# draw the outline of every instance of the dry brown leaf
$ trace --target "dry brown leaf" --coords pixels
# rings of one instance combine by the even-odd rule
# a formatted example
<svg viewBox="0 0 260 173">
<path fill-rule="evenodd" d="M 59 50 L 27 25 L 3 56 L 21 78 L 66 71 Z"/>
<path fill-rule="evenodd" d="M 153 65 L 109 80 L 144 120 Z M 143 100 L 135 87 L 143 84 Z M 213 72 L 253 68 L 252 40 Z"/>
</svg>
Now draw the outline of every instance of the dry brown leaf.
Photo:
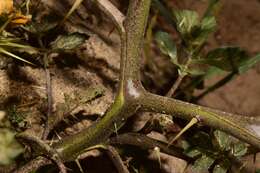
<svg viewBox="0 0 260 173">
<path fill-rule="evenodd" d="M 13 0 L 0 0 L 0 15 L 4 13 L 9 13 L 13 11 Z"/>
</svg>

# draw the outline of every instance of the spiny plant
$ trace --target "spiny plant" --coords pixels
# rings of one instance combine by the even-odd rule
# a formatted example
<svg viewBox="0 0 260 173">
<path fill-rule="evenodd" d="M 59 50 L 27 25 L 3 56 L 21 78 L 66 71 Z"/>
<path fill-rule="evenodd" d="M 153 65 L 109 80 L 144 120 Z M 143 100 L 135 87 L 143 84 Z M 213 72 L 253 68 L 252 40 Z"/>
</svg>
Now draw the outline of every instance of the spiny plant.
<svg viewBox="0 0 260 173">
<path fill-rule="evenodd" d="M 52 162 L 56 163 L 62 173 L 67 171 L 64 162 L 73 161 L 77 161 L 84 152 L 94 149 L 101 149 L 107 151 L 119 172 L 129 172 L 127 168 L 123 163 L 119 155 L 112 145 L 125 144 L 139 146 L 146 149 L 156 149 L 157 152 L 163 152 L 186 160 L 195 159 L 194 167 L 201 169 L 208 169 L 215 163 L 214 172 L 225 172 L 230 168 L 229 160 L 220 160 L 226 155 L 230 153 L 235 157 L 239 157 L 245 154 L 247 149 L 244 144 L 230 138 L 227 134 L 231 135 L 249 144 L 258 151 L 260 148 L 260 140 L 259 133 L 255 130 L 259 128 L 259 119 L 224 112 L 171 98 L 184 77 L 188 75 L 199 75 L 202 81 L 213 73 L 227 71 L 234 75 L 245 71 L 259 60 L 259 56 L 249 59 L 246 56 L 243 51 L 237 48 L 221 48 L 211 51 L 205 56 L 200 52 L 209 34 L 213 32 L 216 24 L 215 19 L 208 10 L 201 21 L 195 11 L 176 10 L 173 15 L 165 14 L 162 4 L 155 0 L 154 3 L 159 3 L 162 12 L 171 22 L 178 32 L 182 40 L 181 46 L 181 50 L 177 49 L 175 44 L 170 38 L 170 34 L 163 32 L 159 32 L 154 34 L 162 53 L 170 57 L 172 62 L 176 65 L 179 71 L 179 77 L 176 82 L 166 96 L 162 96 L 151 93 L 144 88 L 141 82 L 140 75 L 140 56 L 151 4 L 151 0 L 135 0 L 129 1 L 128 11 L 126 16 L 121 13 L 113 4 L 106 0 L 93 0 L 94 3 L 109 17 L 116 27 L 119 33 L 121 40 L 121 52 L 120 79 L 116 97 L 113 103 L 102 118 L 89 127 L 76 134 L 48 144 L 46 140 L 48 133 L 41 139 L 30 134 L 24 133 L 17 134 L 17 138 L 31 146 L 34 150 L 34 154 L 35 158 L 18 169 L 14 171 L 18 173 L 25 172 L 29 172 Z M 118 130 L 126 123 L 127 119 L 133 116 L 137 112 L 147 112 L 168 114 L 175 117 L 191 121 L 181 134 L 192 125 L 198 124 L 220 130 L 221 131 L 215 131 L 209 135 L 202 132 L 191 135 L 192 141 L 200 141 L 193 147 L 187 140 L 184 153 L 182 149 L 172 145 L 172 141 L 168 143 L 159 142 L 142 134 L 132 133 L 118 134 Z M 205 64 L 207 68 L 200 68 L 199 64 Z M 208 142 L 208 145 L 202 145 L 199 142 Z M 182 50 L 184 57 L 179 54 Z M 210 4 L 211 8 L 215 4 Z"/>
</svg>

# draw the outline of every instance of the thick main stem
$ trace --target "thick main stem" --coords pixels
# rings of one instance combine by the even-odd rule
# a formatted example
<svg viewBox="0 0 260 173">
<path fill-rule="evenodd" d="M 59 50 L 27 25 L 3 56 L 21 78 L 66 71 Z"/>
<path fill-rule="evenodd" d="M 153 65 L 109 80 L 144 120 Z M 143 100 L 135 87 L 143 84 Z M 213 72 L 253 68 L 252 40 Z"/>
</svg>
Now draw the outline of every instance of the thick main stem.
<svg viewBox="0 0 260 173">
<path fill-rule="evenodd" d="M 104 8 L 104 12 L 108 13 L 116 25 L 121 37 L 121 62 L 120 85 L 118 93 L 114 103 L 102 119 L 90 127 L 77 134 L 64 139 L 53 146 L 58 152 L 63 160 L 71 160 L 78 156 L 86 148 L 106 141 L 111 134 L 115 132 L 115 127 L 120 128 L 125 123 L 126 119 L 135 113 L 139 107 L 138 100 L 142 93 L 142 88 L 139 76 L 139 65 L 140 51 L 142 47 L 142 43 L 143 39 L 151 2 L 150 0 L 134 0 L 130 1 L 128 13 L 124 22 L 122 19 L 123 17 L 119 11 L 113 8 L 109 2 L 104 0 L 101 0 L 97 2 L 101 8 Z M 109 4 L 109 8 L 105 8 L 104 3 Z"/>
</svg>

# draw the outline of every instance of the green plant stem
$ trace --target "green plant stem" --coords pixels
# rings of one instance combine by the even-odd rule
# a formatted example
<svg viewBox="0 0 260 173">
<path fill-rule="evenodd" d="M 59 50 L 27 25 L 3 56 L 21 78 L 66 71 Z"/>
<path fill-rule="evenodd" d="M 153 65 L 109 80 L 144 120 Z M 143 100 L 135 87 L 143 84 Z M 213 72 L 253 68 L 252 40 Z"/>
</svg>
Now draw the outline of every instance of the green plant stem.
<svg viewBox="0 0 260 173">
<path fill-rule="evenodd" d="M 130 1 L 128 13 L 125 21 L 123 23 L 121 13 L 116 9 L 111 6 L 105 10 L 113 19 L 116 24 L 118 30 L 121 34 L 121 63 L 120 86 L 117 96 L 114 103 L 102 119 L 92 126 L 73 136 L 69 137 L 54 145 L 54 146 L 64 160 L 75 158 L 83 149 L 102 142 L 106 141 L 111 134 L 114 133 L 114 125 L 116 124 L 119 129 L 125 122 L 127 118 L 135 113 L 139 106 L 136 98 L 140 96 L 139 90 L 142 89 L 140 84 L 139 75 L 139 58 L 142 45 L 141 46 L 149 12 L 150 0 L 137 0 L 135 1 Z M 101 2 L 110 2 L 102 0 L 98 1 L 100 6 L 105 5 Z M 107 7 L 106 5 L 101 8 Z"/>
<path fill-rule="evenodd" d="M 260 150 L 260 137 L 256 134 L 252 132 L 250 128 L 251 124 L 245 121 L 244 120 L 243 116 L 236 115 L 216 110 L 209 108 L 188 103 L 174 99 L 172 99 L 152 94 L 148 92 L 144 94 L 141 102 L 143 106 L 142 109 L 145 111 L 157 112 L 159 113 L 170 114 L 176 117 L 182 118 L 183 119 L 190 120 L 195 117 L 199 119 L 202 124 L 224 131 L 236 137 L 241 140 L 251 144 L 259 150 Z M 259 125 L 259 122 L 255 122 L 255 123 Z"/>
<path fill-rule="evenodd" d="M 232 72 L 226 76 L 222 79 L 206 89 L 205 91 L 193 99 L 194 102 L 196 102 L 208 94 L 212 92 L 221 87 L 231 80 L 237 73 L 236 72 Z"/>
<path fill-rule="evenodd" d="M 182 81 L 185 76 L 186 75 L 179 75 L 177 79 L 174 83 L 170 90 L 167 92 L 166 97 L 173 97 L 175 93 Z"/>
<path fill-rule="evenodd" d="M 76 159 L 85 149 L 99 144 L 106 143 L 111 134 L 115 133 L 114 125 L 120 128 L 130 116 L 131 116 L 138 110 L 139 110 L 170 114 L 183 119 L 190 120 L 195 117 L 199 119 L 202 124 L 205 125 L 222 130 L 250 144 L 260 150 L 260 137 L 249 131 L 250 125 L 260 125 L 259 121 L 249 123 L 245 121 L 243 117 L 192 104 L 173 99 L 152 94 L 144 90 L 141 84 L 139 72 L 140 68 L 140 51 L 142 47 L 143 38 L 149 12 L 150 4 L 151 0 L 133 0 L 129 1 L 129 8 L 127 16 L 125 20 L 122 14 L 107 0 L 94 0 L 112 20 L 116 25 L 121 37 L 121 61 L 120 84 L 117 95 L 114 102 L 108 110 L 102 119 L 98 121 L 88 128 L 75 135 L 67 137 L 52 145 L 53 149 L 57 151 L 60 157 L 64 161 L 70 161 Z"/>
<path fill-rule="evenodd" d="M 176 91 L 180 85 L 182 81 L 187 74 L 187 72 L 186 72 L 191 62 L 192 56 L 193 58 L 193 54 L 191 51 L 191 54 L 190 52 L 187 60 L 181 69 L 178 70 L 180 70 L 179 75 L 177 79 L 171 88 L 166 95 L 166 97 L 173 97 Z"/>
</svg>

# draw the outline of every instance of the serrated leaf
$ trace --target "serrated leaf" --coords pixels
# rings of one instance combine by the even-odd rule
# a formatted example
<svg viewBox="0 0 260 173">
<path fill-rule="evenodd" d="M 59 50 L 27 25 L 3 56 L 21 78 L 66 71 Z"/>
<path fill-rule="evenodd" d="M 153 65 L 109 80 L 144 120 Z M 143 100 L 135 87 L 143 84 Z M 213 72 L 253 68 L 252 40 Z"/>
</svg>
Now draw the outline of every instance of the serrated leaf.
<svg viewBox="0 0 260 173">
<path fill-rule="evenodd" d="M 214 136 L 217 142 L 218 146 L 222 151 L 226 151 L 230 150 L 231 146 L 231 141 L 232 143 L 230 136 L 227 134 L 221 131 L 217 130 L 215 131 L 214 132 Z"/>
<path fill-rule="evenodd" d="M 204 78 L 207 79 L 208 79 L 215 76 L 219 75 L 223 75 L 225 72 L 226 71 L 222 70 L 219 68 L 212 66 L 210 67 L 209 67 L 207 71 L 206 70 Z"/>
<path fill-rule="evenodd" d="M 177 65 L 178 65 L 177 58 L 177 49 L 175 44 L 168 33 L 160 31 L 156 33 L 155 37 L 157 44 L 158 44 L 161 51 L 161 52 L 170 57 L 172 62 Z"/>
<path fill-rule="evenodd" d="M 174 14 L 177 25 L 177 29 L 181 34 L 185 41 L 195 48 L 203 44 L 206 40 L 209 34 L 213 32 L 215 29 L 217 25 L 216 21 L 214 16 L 207 16 L 202 19 L 202 21 L 199 20 L 199 17 L 197 12 L 188 10 L 178 10 L 174 12 Z"/>
<path fill-rule="evenodd" d="M 192 158 L 196 157 L 202 154 L 203 153 L 199 150 L 201 149 L 199 149 L 195 147 L 196 148 L 191 148 L 184 151 L 185 155 L 186 155 Z"/>
<path fill-rule="evenodd" d="M 239 68 L 239 70 L 238 68 L 240 74 L 245 72 L 251 68 L 256 64 L 260 62 L 260 54 L 256 55 L 255 57 L 251 58 L 248 59 L 240 63 Z"/>
<path fill-rule="evenodd" d="M 220 5 L 220 0 L 209 0 L 208 8 L 207 9 L 204 15 L 204 17 L 206 17 L 212 15 L 217 15 L 215 14 L 219 11 Z"/>
<path fill-rule="evenodd" d="M 192 33 L 193 29 L 199 26 L 200 22 L 199 21 L 199 16 L 197 12 L 188 10 L 176 10 L 175 9 L 174 14 L 176 21 L 177 25 L 177 29 L 182 35 L 186 35 Z"/>
<path fill-rule="evenodd" d="M 60 35 L 55 41 L 51 43 L 51 48 L 54 50 L 63 50 L 63 51 L 67 50 L 71 50 L 76 48 L 84 43 L 87 38 L 86 35 L 78 33 L 71 33 L 73 34 L 65 35 Z"/>
<path fill-rule="evenodd" d="M 194 45 L 198 45 L 198 46 L 204 43 L 208 37 L 208 35 L 214 31 L 215 31 L 217 24 L 214 16 L 208 16 L 204 18 L 203 18 L 201 22 L 201 24 L 199 28 L 196 32 L 198 33 L 196 35 L 194 41 L 192 41 L 193 46 Z"/>
<path fill-rule="evenodd" d="M 225 159 L 224 160 L 214 166 L 213 173 L 227 173 L 227 172 L 231 165 L 230 164 L 229 160 Z"/>
<path fill-rule="evenodd" d="M 200 60 L 200 63 L 205 64 L 211 65 L 226 71 L 231 71 L 238 70 L 239 65 L 243 60 L 248 58 L 247 53 L 243 50 L 238 47 L 222 47 L 213 50 L 209 52 L 205 58 Z"/>
<path fill-rule="evenodd" d="M 190 139 L 192 144 L 195 146 L 205 149 L 209 149 L 208 150 L 212 149 L 213 146 L 212 145 L 211 139 L 209 135 L 206 133 L 201 131 L 199 132 L 198 132 Z"/>
<path fill-rule="evenodd" d="M 17 156 L 23 152 L 23 148 L 22 147 L 15 139 L 15 133 L 8 129 L 0 129 L 0 165 L 7 165 L 11 163 L 12 163 Z"/>
<path fill-rule="evenodd" d="M 241 157 L 247 153 L 247 149 L 248 149 L 245 143 L 240 142 L 236 142 L 238 143 L 235 143 L 232 149 L 232 154 L 236 157 Z"/>
<path fill-rule="evenodd" d="M 205 70 L 204 70 L 201 68 L 197 68 L 193 67 L 195 68 L 188 68 L 186 71 L 187 73 L 193 76 L 197 76 L 204 75 L 206 73 Z"/>
<path fill-rule="evenodd" d="M 216 165 L 213 170 L 213 173 L 225 173 L 229 170 L 228 169 L 219 165 Z"/>
<path fill-rule="evenodd" d="M 202 155 L 202 157 L 201 157 L 195 161 L 194 165 L 192 166 L 192 170 L 194 170 L 194 172 L 200 173 L 208 170 L 213 163 L 214 163 L 215 159 L 215 158 L 212 157 L 207 155 Z"/>
</svg>

